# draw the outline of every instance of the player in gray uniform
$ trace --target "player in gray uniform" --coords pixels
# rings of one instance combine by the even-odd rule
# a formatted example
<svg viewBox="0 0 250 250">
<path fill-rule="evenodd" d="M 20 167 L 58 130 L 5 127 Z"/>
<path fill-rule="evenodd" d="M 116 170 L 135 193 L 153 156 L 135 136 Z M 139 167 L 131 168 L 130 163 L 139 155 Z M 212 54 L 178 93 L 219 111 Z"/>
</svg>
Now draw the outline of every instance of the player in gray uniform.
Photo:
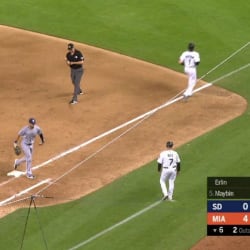
<svg viewBox="0 0 250 250">
<path fill-rule="evenodd" d="M 26 174 L 27 178 L 34 179 L 35 177 L 32 173 L 32 164 L 33 146 L 35 139 L 36 135 L 40 135 L 41 143 L 38 145 L 42 145 L 45 142 L 42 130 L 41 129 L 37 124 L 36 126 L 36 121 L 34 118 L 30 118 L 28 122 L 30 124 L 26 126 L 21 129 L 18 134 L 17 138 L 14 142 L 14 146 L 15 148 L 18 143 L 20 138 L 22 137 L 21 146 L 22 150 L 24 154 L 24 157 L 20 159 L 16 159 L 14 163 L 14 169 L 17 169 L 18 165 L 26 161 Z"/>
</svg>

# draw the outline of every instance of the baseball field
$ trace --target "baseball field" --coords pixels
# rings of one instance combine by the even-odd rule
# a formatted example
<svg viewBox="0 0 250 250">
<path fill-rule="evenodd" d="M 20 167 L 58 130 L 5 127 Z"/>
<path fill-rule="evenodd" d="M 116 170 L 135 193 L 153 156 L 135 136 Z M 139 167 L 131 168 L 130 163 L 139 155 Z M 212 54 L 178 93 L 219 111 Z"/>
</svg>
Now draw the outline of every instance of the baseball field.
<svg viewBox="0 0 250 250">
<path fill-rule="evenodd" d="M 207 176 L 249 176 L 250 122 L 250 112 L 248 104 L 250 99 L 249 77 L 250 73 L 250 57 L 249 20 L 250 4 L 245 1 L 205 0 L 179 1 L 167 0 L 145 1 L 101 0 L 86 1 L 44 0 L 11 1 L 2 0 L 0 12 L 0 50 L 3 63 L 0 70 L 1 79 L 0 164 L 0 235 L 1 249 L 39 249 L 137 250 L 146 249 L 150 250 L 249 249 L 250 237 L 206 237 L 207 211 Z M 46 142 L 41 148 L 36 142 L 33 163 L 36 180 L 29 180 L 22 176 L 15 178 L 7 175 L 13 168 L 14 155 L 12 145 L 19 129 L 26 124 L 29 116 L 35 116 L 44 131 Z M 156 160 L 160 151 L 164 149 L 167 140 L 173 140 L 182 162 L 182 170 L 175 183 L 174 202 L 162 202 Z M 69 73 L 64 61 L 68 42 L 73 42 L 85 55 L 85 72 L 81 86 L 86 92 L 75 107 L 68 104 L 73 89 L 70 82 Z M 201 57 L 198 73 L 197 93 L 185 103 L 178 99 L 178 94 L 186 87 L 187 79 L 183 72 L 183 67 L 177 64 L 180 55 L 190 41 L 194 41 Z M 25 171 L 25 166 L 19 170 Z"/>
</svg>

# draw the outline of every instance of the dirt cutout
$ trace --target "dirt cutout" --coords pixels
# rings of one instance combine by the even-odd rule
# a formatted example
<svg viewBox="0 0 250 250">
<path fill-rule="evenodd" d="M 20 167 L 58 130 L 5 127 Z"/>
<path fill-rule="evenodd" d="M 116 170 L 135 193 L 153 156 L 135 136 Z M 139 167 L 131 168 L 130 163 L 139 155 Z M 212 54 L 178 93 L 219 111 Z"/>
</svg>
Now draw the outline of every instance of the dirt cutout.
<svg viewBox="0 0 250 250">
<path fill-rule="evenodd" d="M 0 48 L 2 63 L 0 68 L 1 80 L 1 90 L 0 94 L 1 116 L 0 124 L 1 132 L 0 185 L 1 189 L 0 202 L 44 180 L 50 179 L 49 186 L 43 185 L 17 198 L 22 198 L 42 190 L 41 195 L 57 197 L 57 199 L 38 199 L 38 205 L 42 206 L 65 202 L 81 197 L 100 188 L 118 178 L 156 158 L 158 154 L 164 147 L 165 141 L 171 139 L 179 146 L 215 128 L 240 115 L 245 111 L 247 103 L 243 98 L 235 94 L 214 86 L 205 89 L 197 93 L 186 103 L 179 101 L 162 109 L 138 123 L 134 122 L 119 129 L 117 127 L 171 100 L 179 93 L 185 89 L 187 81 L 186 76 L 166 68 L 86 45 L 74 42 L 75 46 L 82 51 L 85 57 L 85 71 L 82 84 L 85 94 L 79 97 L 79 103 L 75 105 L 69 105 L 72 95 L 73 87 L 70 81 L 69 70 L 64 60 L 68 41 L 61 39 L 4 26 L 0 26 L 1 35 Z M 35 142 L 33 165 L 35 167 L 49 160 L 44 166 L 36 168 L 34 172 L 36 179 L 30 180 L 23 176 L 16 178 L 7 176 L 8 172 L 12 171 L 14 159 L 12 144 L 20 128 L 26 125 L 29 117 L 36 117 L 39 126 L 43 129 L 46 141 L 45 145 L 40 146 Z M 210 237 L 200 242 L 194 249 L 234 249 L 234 241 L 240 249 L 239 240 L 231 237 L 213 239 Z M 1 217 L 17 209 L 17 202 L 12 205 L 3 206 L 0 213 Z M 62 153 L 82 144 L 82 146 L 66 155 Z M 25 166 L 20 166 L 18 170 L 25 171 Z M 201 82 L 196 87 L 203 86 Z M 108 131 L 107 135 L 102 134 Z"/>
</svg>

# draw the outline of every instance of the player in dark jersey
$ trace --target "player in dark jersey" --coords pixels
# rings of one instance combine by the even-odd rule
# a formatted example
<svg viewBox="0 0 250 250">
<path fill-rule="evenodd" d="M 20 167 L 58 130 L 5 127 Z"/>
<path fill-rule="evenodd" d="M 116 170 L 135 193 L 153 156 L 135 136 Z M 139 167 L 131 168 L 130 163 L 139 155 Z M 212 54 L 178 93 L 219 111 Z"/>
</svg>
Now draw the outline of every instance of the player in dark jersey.
<svg viewBox="0 0 250 250">
<path fill-rule="evenodd" d="M 78 101 L 77 96 L 83 94 L 83 92 L 80 86 L 81 79 L 83 75 L 84 71 L 83 65 L 84 57 L 81 51 L 77 50 L 74 45 L 75 44 L 69 43 L 68 46 L 68 52 L 65 59 L 68 66 L 70 67 L 71 71 L 71 79 L 72 83 L 74 86 L 74 91 L 72 99 L 69 103 L 72 104 L 76 104 Z"/>
</svg>

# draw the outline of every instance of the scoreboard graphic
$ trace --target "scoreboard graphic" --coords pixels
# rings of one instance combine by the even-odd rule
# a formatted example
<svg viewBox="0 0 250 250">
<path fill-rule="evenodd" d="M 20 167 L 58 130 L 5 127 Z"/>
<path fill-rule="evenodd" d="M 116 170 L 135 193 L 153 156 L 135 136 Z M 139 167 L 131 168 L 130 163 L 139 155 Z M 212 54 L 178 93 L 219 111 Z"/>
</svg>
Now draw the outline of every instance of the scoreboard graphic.
<svg viewBox="0 0 250 250">
<path fill-rule="evenodd" d="M 208 177 L 207 180 L 207 236 L 250 236 L 250 177 Z"/>
</svg>

